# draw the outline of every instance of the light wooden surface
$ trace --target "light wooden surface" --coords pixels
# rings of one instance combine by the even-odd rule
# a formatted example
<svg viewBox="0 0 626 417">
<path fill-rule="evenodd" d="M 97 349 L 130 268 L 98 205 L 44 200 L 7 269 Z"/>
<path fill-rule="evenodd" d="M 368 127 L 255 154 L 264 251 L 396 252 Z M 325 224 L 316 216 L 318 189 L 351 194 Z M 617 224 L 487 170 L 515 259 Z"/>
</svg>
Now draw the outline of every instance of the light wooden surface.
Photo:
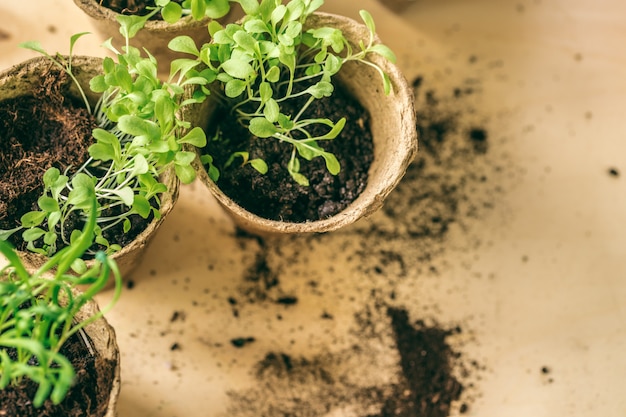
<svg viewBox="0 0 626 417">
<path fill-rule="evenodd" d="M 347 231 L 316 239 L 293 241 L 281 249 L 275 241 L 261 247 L 255 240 L 235 236 L 232 225 L 199 183 L 182 189 L 180 200 L 131 279 L 135 283 L 108 317 L 116 329 L 122 353 L 122 392 L 119 405 L 120 417 L 249 416 L 234 405 L 236 393 L 255 386 L 254 365 L 270 351 L 310 357 L 332 355 L 359 341 L 378 354 L 337 363 L 339 374 L 352 377 L 364 384 L 382 384 L 394 379 L 397 359 L 384 316 L 377 323 L 377 338 L 365 341 L 352 334 L 355 314 L 372 309 L 371 293 L 395 291 L 394 303 L 407 309 L 412 319 L 433 319 L 447 326 L 459 324 L 464 332 L 449 341 L 466 358 L 474 358 L 485 370 L 475 371 L 468 415 L 485 417 L 626 416 L 624 380 L 626 376 L 626 141 L 626 25 L 626 5 L 617 0 L 418 0 L 400 18 L 373 1 L 327 0 L 326 10 L 356 17 L 358 8 L 366 8 L 376 16 L 380 37 L 394 49 L 409 81 L 422 76 L 423 89 L 431 89 L 439 96 L 449 96 L 455 87 L 472 88 L 472 92 L 455 102 L 461 123 L 477 123 L 489 133 L 489 151 L 475 168 L 489 174 L 488 185 L 466 190 L 466 205 L 478 204 L 478 216 L 458 216 L 443 241 L 366 242 L 366 246 L 401 253 L 410 268 L 403 279 L 392 276 L 402 268 L 394 263 L 386 265 L 387 282 L 370 271 L 375 262 L 345 255 L 359 253 L 358 232 L 373 224 L 387 225 L 382 214 L 363 221 Z M 35 0 L 28 2 L 0 2 L 1 30 L 11 37 L 0 38 L 0 67 L 5 68 L 33 55 L 16 47 L 19 41 L 37 39 L 49 50 L 67 51 L 67 36 L 92 28 L 70 0 Z M 280 279 L 279 294 L 296 295 L 299 302 L 291 307 L 262 301 L 244 304 L 246 270 L 263 258 Z M 326 416 L 363 416 L 354 400 L 331 407 Z M 76 53 L 103 55 L 96 35 L 80 41 Z M 270 403 L 291 393 L 280 384 L 257 404 Z M 255 341 L 239 349 L 230 344 L 231 338 L 253 337 Z M 322 311 L 332 311 L 333 320 L 319 320 Z M 430 251 L 430 261 L 416 261 L 422 253 Z M 547 376 L 540 371 L 545 365 L 551 369 Z M 400 190 L 393 201 L 403 202 Z M 612 167 L 622 175 L 608 175 Z M 238 299 L 234 307 L 228 297 Z"/>
</svg>

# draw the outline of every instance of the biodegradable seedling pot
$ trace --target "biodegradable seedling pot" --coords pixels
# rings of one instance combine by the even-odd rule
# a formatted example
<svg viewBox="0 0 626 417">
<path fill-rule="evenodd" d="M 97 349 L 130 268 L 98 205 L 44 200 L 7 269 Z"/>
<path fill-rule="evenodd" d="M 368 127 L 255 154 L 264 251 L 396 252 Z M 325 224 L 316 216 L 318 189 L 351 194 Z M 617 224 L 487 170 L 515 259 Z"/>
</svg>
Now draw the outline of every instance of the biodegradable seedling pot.
<svg viewBox="0 0 626 417">
<path fill-rule="evenodd" d="M 160 180 L 168 187 L 168 191 L 160 194 L 161 205 L 160 209 L 161 215 L 159 219 L 155 219 L 130 243 L 111 256 L 117 263 L 123 276 L 127 276 L 139 263 L 146 247 L 163 221 L 171 211 L 178 197 L 179 181 L 175 174 L 173 169 L 165 171 Z M 16 65 L 0 73 L 0 102 L 9 99 L 32 94 L 33 89 L 40 83 L 41 76 L 53 65 L 50 60 L 44 57 L 38 57 Z M 79 56 L 73 56 L 72 61 L 72 67 L 74 75 L 82 87 L 92 108 L 100 97 L 89 89 L 89 81 L 102 70 L 102 60 L 98 58 Z M 20 251 L 20 256 L 30 269 L 36 269 L 45 262 L 46 257 L 32 252 Z M 77 100 L 81 100 L 79 90 L 69 77 L 63 88 L 63 96 Z"/>
<path fill-rule="evenodd" d="M 355 97 L 370 114 L 374 149 L 374 158 L 369 170 L 367 186 L 352 204 L 334 216 L 320 220 L 301 222 L 289 222 L 266 219 L 252 213 L 240 206 L 220 190 L 218 186 L 210 179 L 198 156 L 194 164 L 200 179 L 212 193 L 220 204 L 232 217 L 237 226 L 251 233 L 258 234 L 279 234 L 321 232 L 327 232 L 339 229 L 373 213 L 379 209 L 388 195 L 400 181 L 417 150 L 417 142 L 416 123 L 412 91 L 398 67 L 377 54 L 371 54 L 368 59 L 375 63 L 389 75 L 393 89 L 391 95 L 385 95 L 379 73 L 368 65 L 356 62 L 348 62 L 336 76 L 337 82 L 349 93 Z M 307 19 L 304 30 L 321 27 L 334 27 L 340 29 L 349 42 L 356 46 L 360 40 L 369 39 L 370 33 L 366 26 L 346 17 L 325 13 L 315 13 Z M 186 118 L 195 125 L 206 128 L 212 124 L 211 116 L 217 104 L 209 95 L 209 100 L 199 106 L 187 109 Z"/>
<path fill-rule="evenodd" d="M 116 409 L 120 391 L 121 383 L 120 353 L 114 329 L 103 316 L 102 317 L 83 328 L 84 333 L 89 341 L 89 345 L 95 357 L 95 378 L 101 390 L 100 401 L 95 406 L 95 412 L 88 412 L 85 408 L 83 416 L 88 417 L 117 417 Z M 99 305 L 93 300 L 88 300 L 75 316 L 75 322 L 81 322 L 100 313 Z M 86 407 L 91 399 L 86 398 L 83 403 Z M 79 294 L 79 290 L 73 289 L 74 297 Z M 5 280 L 7 276 L 0 276 L 0 281 Z M 54 279 L 49 274 L 47 278 Z"/>
<path fill-rule="evenodd" d="M 200 43 L 208 42 L 210 38 L 207 28 L 207 24 L 211 19 L 194 20 L 191 16 L 187 16 L 172 24 L 159 20 L 147 20 L 145 27 L 136 34 L 131 40 L 131 45 L 141 49 L 146 48 L 157 60 L 159 74 L 169 74 L 171 61 L 185 56 L 174 52 L 168 48 L 169 41 L 176 36 L 186 35 Z M 84 13 L 90 17 L 94 26 L 104 39 L 113 38 L 114 45 L 120 46 L 126 43 L 119 31 L 119 24 L 115 18 L 120 14 L 102 5 L 98 0 L 74 0 L 74 2 Z M 229 14 L 219 21 L 232 19 L 236 12 L 234 7 Z"/>
<path fill-rule="evenodd" d="M 110 382 L 110 390 L 108 386 L 106 391 L 110 392 L 108 399 L 105 403 L 98 405 L 99 413 L 93 416 L 87 417 L 116 417 L 118 413 L 116 409 L 121 385 L 121 378 L 120 357 L 119 348 L 117 344 L 115 332 L 113 328 L 104 317 L 85 327 L 85 332 L 90 340 L 98 358 L 96 369 L 99 384 L 104 384 L 107 379 L 106 375 L 113 371 L 113 377 Z M 78 320 L 82 320 L 99 312 L 99 307 L 95 301 L 91 301 L 82 308 L 77 317 Z"/>
</svg>

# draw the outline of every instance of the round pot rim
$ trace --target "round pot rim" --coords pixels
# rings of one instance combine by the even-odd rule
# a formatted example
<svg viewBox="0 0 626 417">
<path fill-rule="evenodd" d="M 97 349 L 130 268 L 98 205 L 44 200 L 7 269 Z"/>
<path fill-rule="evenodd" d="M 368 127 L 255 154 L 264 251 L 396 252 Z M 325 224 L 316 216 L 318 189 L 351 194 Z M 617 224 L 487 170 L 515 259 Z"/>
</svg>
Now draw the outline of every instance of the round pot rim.
<svg viewBox="0 0 626 417">
<path fill-rule="evenodd" d="M 148 20 L 143 29 L 149 31 L 172 32 L 180 31 L 181 28 L 197 28 L 205 26 L 211 19 L 206 17 L 199 21 L 194 19 L 190 16 L 185 16 L 175 23 L 170 24 L 162 20 Z M 118 13 L 113 10 L 101 5 L 95 0 L 74 0 L 74 3 L 85 13 L 94 19 L 99 20 L 116 21 L 116 17 L 123 14 Z"/>
</svg>

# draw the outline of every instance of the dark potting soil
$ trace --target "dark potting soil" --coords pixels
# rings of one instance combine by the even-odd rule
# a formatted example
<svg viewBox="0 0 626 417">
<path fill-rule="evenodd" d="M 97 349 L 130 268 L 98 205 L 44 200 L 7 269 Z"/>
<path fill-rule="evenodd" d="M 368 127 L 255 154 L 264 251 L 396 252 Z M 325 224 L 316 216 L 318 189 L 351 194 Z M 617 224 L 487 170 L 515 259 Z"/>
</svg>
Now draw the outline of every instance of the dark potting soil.
<svg viewBox="0 0 626 417">
<path fill-rule="evenodd" d="M 286 169 L 292 150 L 292 146 L 272 138 L 262 139 L 251 135 L 247 129 L 236 123 L 228 123 L 233 120 L 226 108 L 219 109 L 214 119 L 219 122 L 222 140 L 209 142 L 204 151 L 213 156 L 215 165 L 220 169 L 220 177 L 217 184 L 223 192 L 240 205 L 255 214 L 268 219 L 301 222 L 324 219 L 340 212 L 359 196 L 367 184 L 368 170 L 373 158 L 372 136 L 369 127 L 369 116 L 359 103 L 340 88 L 336 88 L 333 97 L 315 101 L 307 110 L 302 118 L 328 118 L 335 121 L 345 116 L 346 124 L 340 135 L 332 141 L 320 141 L 321 147 L 337 156 L 341 166 L 340 172 L 334 176 L 327 171 L 323 158 L 319 157 L 309 161 L 301 159 L 300 172 L 309 179 L 310 186 L 302 186 L 295 182 Z M 260 174 L 248 164 L 242 167 L 236 162 L 226 169 L 224 165 L 232 153 L 248 149 L 250 154 L 250 159 L 261 158 L 267 163 L 269 170 L 265 175 Z M 310 131 L 315 135 L 322 135 L 328 132 L 328 127 L 317 126 Z"/>
<path fill-rule="evenodd" d="M 436 326 L 427 326 L 422 320 L 412 324 L 409 320 L 408 313 L 405 309 L 389 308 L 387 313 L 391 320 L 391 325 L 394 333 L 397 348 L 400 353 L 400 365 L 405 379 L 399 385 L 398 396 L 387 396 L 380 413 L 369 417 L 447 417 L 450 413 L 452 404 L 459 399 L 464 388 L 463 384 L 457 379 L 453 372 L 454 359 L 458 355 L 446 342 L 447 337 L 462 330 L 460 328 L 446 329 Z"/>
<path fill-rule="evenodd" d="M 232 405 L 227 414 L 241 417 L 266 416 L 317 417 L 332 414 L 340 415 L 339 410 L 348 409 L 352 415 L 363 417 L 448 417 L 453 409 L 461 413 L 468 412 L 469 404 L 459 402 L 465 386 L 455 375 L 461 355 L 449 345 L 448 338 L 462 332 L 459 327 L 448 328 L 435 324 L 428 325 L 421 321 L 411 322 L 407 310 L 402 308 L 379 306 L 381 311 L 365 313 L 358 319 L 359 325 L 353 330 L 376 339 L 379 318 L 391 324 L 392 335 L 399 358 L 399 374 L 394 383 L 380 384 L 362 381 L 372 379 L 367 370 L 368 365 L 355 365 L 367 361 L 379 361 L 375 357 L 377 350 L 371 350 L 370 341 L 364 337 L 362 342 L 342 351 L 309 356 L 293 355 L 283 351 L 270 351 L 255 365 L 254 372 L 257 384 L 255 388 L 229 392 Z"/>
<path fill-rule="evenodd" d="M 43 76 L 41 86 L 33 92 L 33 96 L 23 96 L 0 102 L 0 228 L 10 229 L 19 225 L 19 220 L 23 214 L 37 208 L 37 201 L 43 190 L 42 177 L 46 170 L 56 166 L 62 173 L 82 165 L 89 157 L 87 149 L 92 143 L 91 131 L 96 126 L 96 122 L 86 109 L 65 98 L 60 90 L 68 75 L 52 70 Z"/>
<path fill-rule="evenodd" d="M 0 102 L 0 229 L 11 229 L 19 226 L 21 216 L 32 210 L 38 210 L 37 201 L 43 192 L 42 176 L 48 168 L 55 167 L 70 175 L 89 158 L 88 148 L 93 142 L 92 131 L 97 125 L 95 119 L 80 102 L 75 102 L 63 96 L 62 87 L 67 81 L 67 74 L 52 69 L 42 76 L 42 85 L 33 92 L 33 96 L 23 96 Z M 144 219 L 137 215 L 131 215 L 131 229 L 125 234 L 121 225 L 106 230 L 103 235 L 109 242 L 125 246 L 147 227 L 152 218 Z M 73 229 L 82 229 L 84 221 L 75 211 L 64 225 L 67 241 Z M 13 234 L 9 239 L 16 248 L 26 251 L 26 245 L 19 232 Z M 103 209 L 103 216 L 115 215 L 126 208 Z M 57 250 L 63 247 L 61 239 L 57 239 Z"/>
<path fill-rule="evenodd" d="M 76 373 L 75 382 L 64 400 L 58 405 L 54 405 L 48 400 L 39 408 L 34 408 L 32 404 L 38 385 L 29 379 L 24 379 L 20 385 L 16 386 L 11 385 L 4 389 L 0 398 L 0 416 L 23 417 L 83 417 L 87 415 L 104 415 L 108 405 L 115 367 L 111 362 L 90 354 L 88 349 L 78 335 L 73 335 L 59 352 L 71 361 Z M 102 376 L 100 381 L 98 375 Z"/>
</svg>

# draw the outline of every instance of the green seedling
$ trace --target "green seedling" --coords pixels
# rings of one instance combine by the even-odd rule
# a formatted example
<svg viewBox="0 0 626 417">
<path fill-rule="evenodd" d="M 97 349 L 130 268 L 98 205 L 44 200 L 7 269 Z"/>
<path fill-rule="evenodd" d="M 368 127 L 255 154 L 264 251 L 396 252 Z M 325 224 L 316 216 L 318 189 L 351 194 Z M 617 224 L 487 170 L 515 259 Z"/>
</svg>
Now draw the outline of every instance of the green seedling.
<svg viewBox="0 0 626 417">
<path fill-rule="evenodd" d="M 92 244 L 96 227 L 97 209 L 94 188 L 90 187 L 87 206 L 88 219 L 83 229 L 75 231 L 71 244 L 48 259 L 43 266 L 33 272 L 28 272 L 13 248 L 6 241 L 0 241 L 0 251 L 10 263 L 0 270 L 0 389 L 4 389 L 11 384 L 19 385 L 26 377 L 39 385 L 33 399 L 33 406 L 40 407 L 48 398 L 56 405 L 63 400 L 74 382 L 75 372 L 70 362 L 60 351 L 69 338 L 75 335 L 82 336 L 89 351 L 93 350 L 84 334 L 84 328 L 100 318 L 113 307 L 120 295 L 122 283 L 119 271 L 115 263 L 102 252 L 97 253 L 93 264 L 78 275 L 70 273 L 70 268 L 81 260 L 81 256 Z M 96 314 L 79 320 L 77 316 L 82 307 L 98 294 L 113 274 L 116 286 L 111 301 Z M 77 284 L 87 287 L 81 294 L 71 291 Z"/>
<path fill-rule="evenodd" d="M 378 54 L 393 62 L 396 58 L 388 47 L 375 42 L 375 26 L 372 16 L 366 11 L 359 12 L 370 33 L 368 39 L 362 39 L 356 47 L 349 43 L 341 31 L 331 26 L 304 30 L 306 19 L 323 5 L 323 0 L 293 0 L 284 4 L 279 0 L 263 0 L 259 2 L 251 1 L 241 23 L 223 26 L 215 21 L 210 22 L 208 28 L 213 41 L 198 48 L 190 37 L 179 37 L 172 40 L 168 46 L 173 50 L 193 55 L 196 61 L 202 62 L 204 70 L 191 69 L 187 75 L 193 79 L 205 78 L 207 83 L 198 90 L 196 97 L 210 94 L 209 85 L 219 84 L 221 94 L 231 105 L 238 122 L 246 126 L 252 134 L 261 139 L 271 138 L 290 144 L 293 148 L 287 168 L 293 179 L 301 185 L 309 185 L 308 179 L 300 173 L 300 159 L 309 160 L 318 157 L 323 158 L 328 171 L 334 175 L 341 170 L 336 156 L 320 147 L 320 142 L 337 138 L 345 124 L 345 118 L 335 121 L 325 118 L 306 118 L 305 112 L 312 102 L 332 95 L 335 88 L 334 77 L 348 61 L 356 61 L 372 67 L 380 73 L 385 92 L 389 94 L 392 87 L 388 75 L 378 66 L 367 59 L 369 54 Z M 285 104 L 303 96 L 308 98 L 295 113 L 284 113 Z M 312 135 L 312 126 L 325 126 L 325 135 Z M 215 167 L 208 172 L 216 180 Z M 235 150 L 236 155 L 246 150 Z"/>
<path fill-rule="evenodd" d="M 140 16 L 142 21 L 146 21 L 156 14 L 160 14 L 163 20 L 171 24 L 178 22 L 181 18 L 190 17 L 195 20 L 199 21 L 206 18 L 214 19 L 218 19 L 227 15 L 231 9 L 231 2 L 240 3 L 245 9 L 254 4 L 254 1 L 246 0 L 185 0 L 181 1 L 167 0 L 154 0 L 154 6 L 146 8 L 151 11 L 144 16 Z M 123 5 L 118 5 L 118 8 L 123 8 L 133 10 L 138 8 L 134 0 L 130 0 Z"/>
<path fill-rule="evenodd" d="M 125 36 L 125 45 L 118 51 L 109 40 L 104 44 L 117 58 L 104 58 L 102 73 L 89 81 L 91 90 L 102 95 L 97 104 L 92 108 L 72 71 L 72 50 L 75 42 L 83 33 L 71 37 L 70 57 L 48 54 L 36 41 L 22 45 L 42 54 L 73 78 L 87 106 L 99 125 L 92 133 L 96 142 L 89 148 L 90 159 L 71 173 L 52 168 L 43 175 L 44 193 L 38 200 L 38 209 L 24 214 L 21 219 L 21 227 L 0 231 L 0 239 L 7 239 L 11 234 L 21 230 L 28 250 L 50 256 L 62 247 L 70 244 L 71 231 L 68 227 L 70 218 L 88 205 L 87 189 L 94 188 L 98 204 L 98 216 L 96 220 L 94 246 L 86 252 L 92 256 L 103 246 L 110 253 L 120 250 L 120 245 L 108 241 L 103 234 L 106 230 L 121 224 L 124 233 L 131 229 L 131 216 L 138 215 L 145 219 L 161 217 L 159 195 L 168 189 L 158 178 L 172 166 L 182 183 L 191 183 L 195 177 L 195 171 L 191 165 L 196 153 L 184 149 L 184 145 L 203 147 L 206 143 L 205 133 L 199 128 L 189 129 L 190 125 L 179 118 L 181 108 L 199 100 L 179 101 L 185 88 L 206 83 L 206 79 L 187 75 L 199 62 L 178 61 L 173 63 L 171 75 L 167 81 L 162 81 L 157 77 L 157 60 L 149 54 L 142 56 L 139 49 L 130 46 L 130 40 L 143 25 L 141 17 L 119 15 L 120 31 Z"/>
</svg>

